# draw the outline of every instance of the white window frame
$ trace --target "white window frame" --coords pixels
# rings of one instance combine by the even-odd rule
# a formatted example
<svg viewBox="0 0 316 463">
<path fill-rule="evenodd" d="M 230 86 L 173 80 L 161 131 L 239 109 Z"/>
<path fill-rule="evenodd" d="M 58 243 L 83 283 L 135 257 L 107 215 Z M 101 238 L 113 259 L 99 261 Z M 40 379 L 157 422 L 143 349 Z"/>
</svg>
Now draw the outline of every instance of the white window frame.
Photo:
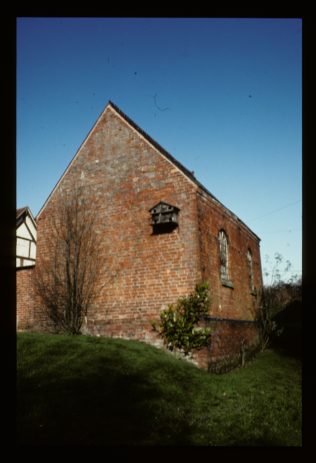
<svg viewBox="0 0 316 463">
<path fill-rule="evenodd" d="M 254 280 L 253 265 L 253 256 L 250 248 L 248 248 L 247 253 L 248 270 L 249 274 L 249 284 L 251 293 L 254 294 L 255 292 Z"/>
<path fill-rule="evenodd" d="M 218 237 L 219 243 L 219 247 L 220 269 L 220 275 L 221 281 L 224 286 L 227 286 L 233 288 L 233 285 L 229 278 L 229 248 L 228 237 L 224 229 L 220 229 Z"/>
</svg>

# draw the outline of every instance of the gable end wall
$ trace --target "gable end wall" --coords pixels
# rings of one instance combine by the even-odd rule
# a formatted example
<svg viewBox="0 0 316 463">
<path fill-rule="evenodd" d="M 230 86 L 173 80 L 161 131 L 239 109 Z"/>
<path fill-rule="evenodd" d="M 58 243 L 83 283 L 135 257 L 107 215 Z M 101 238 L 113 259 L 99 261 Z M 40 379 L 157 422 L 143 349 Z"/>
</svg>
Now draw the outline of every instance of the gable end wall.
<svg viewBox="0 0 316 463">
<path fill-rule="evenodd" d="M 42 257 L 49 253 L 45 236 L 51 232 L 50 219 L 55 213 L 56 196 L 72 188 L 75 183 L 84 186 L 88 201 L 97 212 L 96 232 L 102 237 L 102 253 L 99 257 L 103 262 L 103 278 L 104 288 L 99 295 L 88 315 L 84 328 L 84 332 L 141 339 L 151 337 L 151 320 L 158 319 L 161 310 L 193 290 L 196 283 L 200 278 L 198 231 L 197 225 L 196 186 L 192 181 L 188 181 L 181 171 L 162 155 L 112 110 L 105 112 L 76 156 L 38 217 L 37 267 L 39 271 Z M 154 234 L 151 219 L 150 209 L 161 201 L 171 204 L 179 209 L 179 226 L 169 233 Z"/>
<path fill-rule="evenodd" d="M 212 352 L 202 351 L 197 358 L 203 366 L 210 365 L 210 355 L 219 359 L 232 354 L 241 341 L 241 336 L 247 337 L 250 345 L 258 332 L 251 323 L 254 319 L 259 299 L 250 293 L 246 253 L 249 246 L 253 254 L 255 287 L 259 290 L 262 284 L 259 240 L 248 228 L 215 199 L 209 195 L 165 156 L 119 114 L 109 106 L 102 114 L 57 184 L 37 217 L 37 255 L 36 268 L 17 272 L 18 329 L 49 330 L 51 326 L 40 301 L 36 299 L 31 288 L 33 273 L 41 269 L 42 262 L 49 254 L 46 236 L 51 233 L 51 219 L 56 213 L 56 198 L 61 194 L 72 189 L 74 184 L 84 186 L 88 202 L 97 212 L 96 232 L 102 237 L 102 252 L 99 257 L 102 262 L 102 280 L 104 285 L 89 312 L 83 327 L 83 332 L 98 335 L 118 336 L 142 340 L 161 345 L 161 341 L 151 329 L 151 320 L 159 320 L 159 313 L 170 304 L 193 291 L 196 283 L 205 280 L 209 282 L 211 297 L 210 317 L 230 320 L 246 320 L 251 324 L 241 329 L 231 328 L 229 322 L 211 322 L 217 326 Z M 157 234 L 152 231 L 150 208 L 162 201 L 179 208 L 179 226 L 168 233 Z M 224 287 L 221 283 L 219 273 L 218 231 L 224 228 L 229 238 L 229 269 L 234 288 Z M 223 344 L 223 336 L 234 336 L 235 342 Z"/>
</svg>

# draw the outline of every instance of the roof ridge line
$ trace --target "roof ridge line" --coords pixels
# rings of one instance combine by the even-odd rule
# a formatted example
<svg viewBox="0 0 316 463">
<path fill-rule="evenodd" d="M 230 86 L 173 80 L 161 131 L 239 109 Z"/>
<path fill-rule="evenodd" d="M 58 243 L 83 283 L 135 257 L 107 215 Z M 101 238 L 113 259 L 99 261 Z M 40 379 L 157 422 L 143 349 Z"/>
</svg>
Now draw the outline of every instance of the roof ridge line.
<svg viewBox="0 0 316 463">
<path fill-rule="evenodd" d="M 193 174 L 157 142 L 149 135 L 128 116 L 114 103 L 110 99 L 108 104 L 130 125 L 138 132 L 164 156 L 172 163 L 197 186 L 209 196 L 213 200 L 214 200 L 223 207 L 226 211 L 240 222 L 244 226 L 254 235 L 260 240 L 257 234 L 251 230 L 235 213 L 228 208 L 206 188 Z"/>
<path fill-rule="evenodd" d="M 137 131 L 155 147 L 163 154 L 167 157 L 182 170 L 189 176 L 191 180 L 193 180 L 196 184 L 197 180 L 193 174 L 182 164 L 172 155 L 155 140 L 144 130 L 138 125 L 128 116 L 116 105 L 109 99 L 109 103 L 113 108 L 117 112 Z"/>
<path fill-rule="evenodd" d="M 139 126 L 116 105 L 113 101 L 109 99 L 108 102 L 98 117 L 96 121 L 81 144 L 59 179 L 48 196 L 41 208 L 37 214 L 35 220 L 39 217 L 57 188 L 63 178 L 77 157 L 83 147 L 92 134 L 99 121 L 108 108 L 110 108 L 116 112 L 119 116 L 149 143 L 162 155 L 185 175 L 192 182 L 212 199 L 222 206 L 227 212 L 235 217 L 254 235 L 260 240 L 260 238 L 235 214 L 220 201 L 200 182 L 196 178 L 191 171 L 190 171 L 156 141 L 145 131 Z"/>
</svg>

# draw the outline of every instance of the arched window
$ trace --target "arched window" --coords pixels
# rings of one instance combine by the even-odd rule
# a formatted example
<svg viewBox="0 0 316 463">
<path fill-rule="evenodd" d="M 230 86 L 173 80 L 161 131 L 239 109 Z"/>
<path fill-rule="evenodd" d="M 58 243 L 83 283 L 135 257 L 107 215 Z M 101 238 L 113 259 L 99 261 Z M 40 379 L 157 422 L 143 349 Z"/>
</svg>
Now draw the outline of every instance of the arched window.
<svg viewBox="0 0 316 463">
<path fill-rule="evenodd" d="M 250 249 L 248 249 L 247 253 L 248 269 L 249 275 L 249 279 L 250 291 L 253 292 L 254 292 L 254 285 L 253 268 L 253 262 L 252 253 Z"/>
<path fill-rule="evenodd" d="M 224 281 L 228 281 L 229 277 L 228 272 L 228 242 L 226 234 L 224 230 L 219 231 L 219 243 L 220 265 L 220 272 L 221 280 Z"/>
</svg>

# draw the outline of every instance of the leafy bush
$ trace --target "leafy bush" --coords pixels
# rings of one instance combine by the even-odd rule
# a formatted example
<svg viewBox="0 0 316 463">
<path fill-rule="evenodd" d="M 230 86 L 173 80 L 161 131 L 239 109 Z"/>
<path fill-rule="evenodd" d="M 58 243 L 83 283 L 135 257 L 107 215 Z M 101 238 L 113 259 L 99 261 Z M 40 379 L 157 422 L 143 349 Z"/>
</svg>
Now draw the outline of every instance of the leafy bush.
<svg viewBox="0 0 316 463">
<path fill-rule="evenodd" d="M 203 316 L 207 315 L 210 303 L 209 291 L 207 283 L 196 284 L 194 293 L 186 297 L 180 298 L 175 305 L 172 304 L 160 314 L 160 329 L 158 330 L 169 350 L 180 349 L 187 355 L 194 349 L 200 349 L 210 344 L 211 329 L 196 326 Z M 156 330 L 157 326 L 153 325 Z"/>
</svg>

